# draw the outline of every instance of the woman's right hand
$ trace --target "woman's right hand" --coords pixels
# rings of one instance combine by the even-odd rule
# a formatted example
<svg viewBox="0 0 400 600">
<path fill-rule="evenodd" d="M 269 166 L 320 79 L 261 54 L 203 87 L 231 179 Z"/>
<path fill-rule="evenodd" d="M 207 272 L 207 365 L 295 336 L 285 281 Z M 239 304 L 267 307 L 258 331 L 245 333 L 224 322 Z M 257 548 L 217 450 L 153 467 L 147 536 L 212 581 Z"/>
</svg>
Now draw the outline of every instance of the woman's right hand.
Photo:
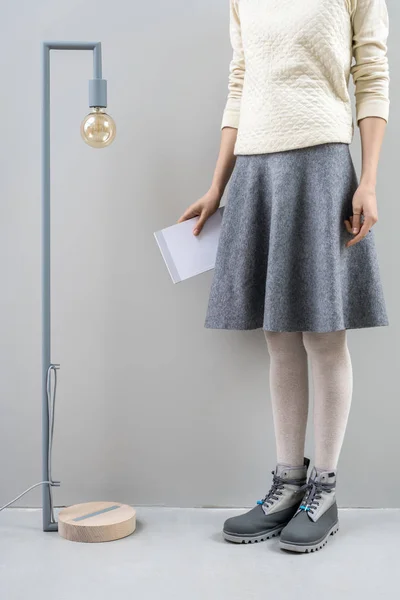
<svg viewBox="0 0 400 600">
<path fill-rule="evenodd" d="M 198 216 L 199 218 L 196 222 L 193 230 L 193 234 L 198 236 L 208 218 L 216 212 L 220 204 L 223 193 L 233 171 L 236 159 L 234 152 L 234 148 L 237 136 L 237 129 L 232 127 L 227 126 L 222 129 L 220 149 L 214 174 L 210 188 L 205 195 L 190 206 L 187 209 L 179 219 L 178 223 L 192 218 Z"/>
<path fill-rule="evenodd" d="M 198 236 L 208 218 L 217 211 L 221 200 L 221 195 L 212 189 L 210 189 L 205 195 L 190 206 L 186 210 L 178 220 L 178 223 L 185 221 L 194 217 L 198 216 L 199 218 L 195 224 L 193 231 L 193 234 Z"/>
</svg>

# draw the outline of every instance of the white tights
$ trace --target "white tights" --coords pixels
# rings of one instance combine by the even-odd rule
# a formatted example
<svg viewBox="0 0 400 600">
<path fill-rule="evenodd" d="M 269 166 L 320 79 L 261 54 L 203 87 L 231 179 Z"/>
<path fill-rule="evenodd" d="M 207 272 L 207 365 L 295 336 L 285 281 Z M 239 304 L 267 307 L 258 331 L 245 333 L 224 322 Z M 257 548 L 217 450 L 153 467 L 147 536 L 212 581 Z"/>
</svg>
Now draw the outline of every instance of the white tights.
<svg viewBox="0 0 400 600">
<path fill-rule="evenodd" d="M 300 332 L 276 332 L 264 331 L 270 356 L 270 382 L 272 406 L 277 452 L 277 462 L 295 466 L 303 465 L 304 450 L 309 400 L 308 377 L 308 359 L 310 360 L 313 379 L 314 397 L 314 427 L 315 449 L 314 464 L 317 469 L 326 470 L 336 469 L 344 437 L 350 409 L 353 383 L 352 368 L 345 330 L 326 333 Z"/>
</svg>

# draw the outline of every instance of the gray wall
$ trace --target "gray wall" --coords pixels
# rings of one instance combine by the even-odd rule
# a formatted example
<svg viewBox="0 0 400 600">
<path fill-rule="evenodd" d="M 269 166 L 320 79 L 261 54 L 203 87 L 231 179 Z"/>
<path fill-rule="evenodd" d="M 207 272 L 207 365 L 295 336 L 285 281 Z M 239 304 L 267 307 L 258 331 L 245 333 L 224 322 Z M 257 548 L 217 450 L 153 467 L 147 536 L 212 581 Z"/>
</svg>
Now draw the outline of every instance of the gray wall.
<svg viewBox="0 0 400 600">
<path fill-rule="evenodd" d="M 1 20 L 1 181 L 0 256 L 2 280 L 0 314 L 1 340 L 0 505 L 41 478 L 40 461 L 40 42 L 44 39 L 102 40 L 104 57 L 104 76 L 109 80 L 109 110 L 118 123 L 118 139 L 105 151 L 94 151 L 80 141 L 79 124 L 87 109 L 87 80 L 92 76 L 90 53 L 52 53 L 52 240 L 53 362 L 61 362 L 53 475 L 63 481 L 56 493 L 57 505 L 99 499 L 116 499 L 133 504 L 231 506 L 251 505 L 268 488 L 276 457 L 268 392 L 268 355 L 262 332 L 205 331 L 203 325 L 212 272 L 175 286 L 171 282 L 152 235 L 154 230 L 173 224 L 188 204 L 204 193 L 209 185 L 219 145 L 219 125 L 226 96 L 228 65 L 231 55 L 228 33 L 228 0 L 157 0 L 151 2 L 71 0 L 67 3 L 19 0 L 8 4 L 7 18 Z M 398 472 L 400 407 L 398 386 L 400 317 L 399 309 L 398 164 L 398 71 L 400 10 L 395 0 L 390 0 L 391 119 L 382 153 L 378 189 L 380 217 L 376 235 L 391 327 L 349 332 L 355 378 L 354 401 L 340 464 L 339 502 L 343 506 L 400 507 L 400 484 L 393 474 Z M 39 506 L 41 493 L 37 490 L 22 500 L 22 506 Z M 351 149 L 358 170 L 360 157 L 358 130 Z M 312 430 L 310 426 L 307 451 L 312 458 Z"/>
</svg>

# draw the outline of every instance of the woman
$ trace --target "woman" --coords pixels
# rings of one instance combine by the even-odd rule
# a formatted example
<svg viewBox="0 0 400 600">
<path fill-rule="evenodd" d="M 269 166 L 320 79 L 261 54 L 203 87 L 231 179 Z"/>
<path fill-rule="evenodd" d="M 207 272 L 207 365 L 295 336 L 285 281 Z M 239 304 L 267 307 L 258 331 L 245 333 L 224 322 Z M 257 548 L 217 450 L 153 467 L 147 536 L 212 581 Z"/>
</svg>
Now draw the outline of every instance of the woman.
<svg viewBox="0 0 400 600">
<path fill-rule="evenodd" d="M 261 541 L 280 533 L 280 548 L 300 552 L 318 551 L 339 528 L 335 491 L 338 461 L 347 423 L 352 395 L 352 370 L 345 330 L 388 325 L 372 228 L 377 221 L 376 182 L 378 161 L 389 111 L 387 46 L 388 16 L 384 0 L 230 0 L 230 30 L 234 56 L 230 65 L 229 92 L 221 126 L 221 147 L 211 187 L 206 195 L 189 207 L 178 221 L 198 216 L 193 234 L 198 235 L 208 217 L 216 211 L 231 174 L 227 204 L 225 208 L 205 327 L 241 330 L 263 328 L 270 357 L 270 384 L 277 453 L 277 462 L 270 491 L 252 510 L 224 522 L 224 539 L 240 543 Z M 311 361 L 314 389 L 315 458 L 313 468 L 307 481 L 309 460 L 303 457 L 308 409 L 307 359 Z M 356 118 L 362 141 L 362 172 L 358 183 L 349 149 L 354 130 L 348 86 L 350 73 L 355 84 Z"/>
</svg>

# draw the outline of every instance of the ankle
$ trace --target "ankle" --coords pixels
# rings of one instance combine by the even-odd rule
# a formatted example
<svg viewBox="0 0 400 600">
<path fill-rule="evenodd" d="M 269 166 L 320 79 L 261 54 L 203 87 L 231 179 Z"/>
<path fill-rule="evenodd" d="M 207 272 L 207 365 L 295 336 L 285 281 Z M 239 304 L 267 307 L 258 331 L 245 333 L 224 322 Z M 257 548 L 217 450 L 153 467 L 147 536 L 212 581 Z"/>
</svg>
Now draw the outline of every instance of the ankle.
<svg viewBox="0 0 400 600">
<path fill-rule="evenodd" d="M 279 460 L 278 458 L 277 463 L 278 464 L 286 468 L 297 469 L 299 469 L 305 466 L 304 461 L 304 459 L 300 459 L 299 461 L 295 460 Z"/>
<path fill-rule="evenodd" d="M 320 467 L 315 465 L 315 468 L 318 474 L 319 474 L 332 471 L 336 473 L 337 469 L 337 467 Z"/>
<path fill-rule="evenodd" d="M 333 477 L 336 478 L 337 474 L 337 469 L 328 468 L 324 467 L 315 467 L 316 476 L 319 477 L 323 474 L 328 477 L 328 479 Z"/>
</svg>

